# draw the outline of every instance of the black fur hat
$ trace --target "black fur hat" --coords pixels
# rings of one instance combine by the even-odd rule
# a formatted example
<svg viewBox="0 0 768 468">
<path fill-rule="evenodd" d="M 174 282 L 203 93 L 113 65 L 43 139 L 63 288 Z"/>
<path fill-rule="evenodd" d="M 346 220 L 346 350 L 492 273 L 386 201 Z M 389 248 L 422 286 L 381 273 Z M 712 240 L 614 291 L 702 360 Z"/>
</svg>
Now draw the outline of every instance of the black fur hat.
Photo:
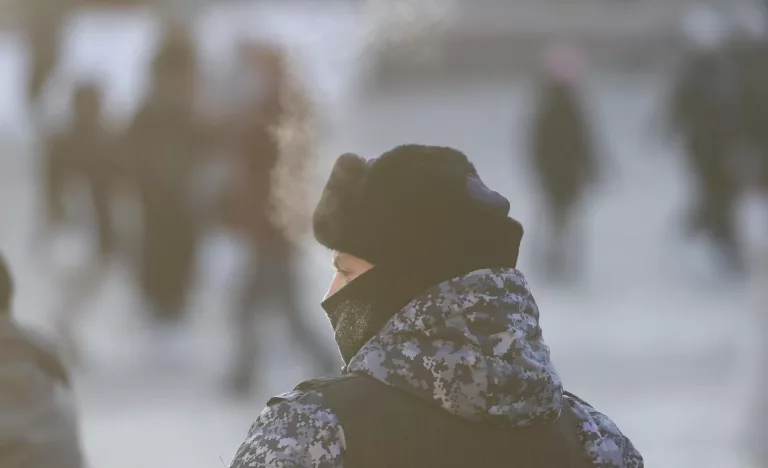
<svg viewBox="0 0 768 468">
<path fill-rule="evenodd" d="M 417 145 L 403 145 L 395 148 L 374 159 L 368 161 L 354 154 L 343 154 L 336 162 L 313 216 L 314 235 L 319 242 L 330 249 L 350 253 L 377 265 L 394 265 L 406 267 L 424 262 L 463 262 L 478 263 L 483 267 L 515 265 L 524 229 L 517 221 L 508 217 L 510 205 L 507 199 L 485 186 L 473 165 L 463 153 L 452 148 Z"/>
</svg>

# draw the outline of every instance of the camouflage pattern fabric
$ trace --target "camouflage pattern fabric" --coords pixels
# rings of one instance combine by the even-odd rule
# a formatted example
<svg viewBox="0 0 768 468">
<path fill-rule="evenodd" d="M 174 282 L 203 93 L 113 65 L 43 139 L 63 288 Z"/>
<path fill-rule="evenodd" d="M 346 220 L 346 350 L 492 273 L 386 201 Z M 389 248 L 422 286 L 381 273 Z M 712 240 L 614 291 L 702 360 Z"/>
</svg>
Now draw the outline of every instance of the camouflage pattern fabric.
<svg viewBox="0 0 768 468">
<path fill-rule="evenodd" d="M 549 348 L 543 342 L 537 306 L 522 274 L 514 269 L 500 268 L 479 270 L 440 284 L 415 299 L 394 317 L 349 363 L 347 372 L 368 375 L 386 384 L 399 388 L 468 420 L 505 427 L 524 427 L 556 420 L 564 403 L 570 405 L 579 421 L 579 437 L 584 445 L 587 458 L 595 468 L 640 468 L 644 466 L 641 455 L 611 420 L 581 400 L 564 395 L 561 382 L 550 360 Z M 295 391 L 274 398 L 258 418 L 236 456 L 231 468 L 260 467 L 295 467 L 342 468 L 345 449 L 344 432 L 336 416 L 323 400 L 322 387 L 305 390 L 298 386 Z"/>
</svg>

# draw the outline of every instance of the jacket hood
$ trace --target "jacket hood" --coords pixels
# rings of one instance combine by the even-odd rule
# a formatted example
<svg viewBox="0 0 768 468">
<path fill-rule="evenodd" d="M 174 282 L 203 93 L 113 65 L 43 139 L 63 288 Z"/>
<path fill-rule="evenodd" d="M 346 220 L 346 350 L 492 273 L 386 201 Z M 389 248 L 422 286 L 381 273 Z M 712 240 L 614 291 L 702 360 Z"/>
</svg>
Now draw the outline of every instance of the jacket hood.
<svg viewBox="0 0 768 468">
<path fill-rule="evenodd" d="M 550 352 L 542 337 L 538 308 L 522 274 L 512 267 L 478 270 L 442 283 L 421 294 L 392 318 L 376 336 L 363 346 L 347 367 L 348 372 L 362 373 L 435 404 L 460 417 L 478 423 L 510 427 L 523 427 L 556 421 L 564 404 L 570 404 L 580 422 L 579 428 L 587 456 L 595 466 L 608 467 L 642 466 L 642 459 L 612 421 L 582 401 L 564 396 L 563 385 L 550 359 Z"/>
</svg>

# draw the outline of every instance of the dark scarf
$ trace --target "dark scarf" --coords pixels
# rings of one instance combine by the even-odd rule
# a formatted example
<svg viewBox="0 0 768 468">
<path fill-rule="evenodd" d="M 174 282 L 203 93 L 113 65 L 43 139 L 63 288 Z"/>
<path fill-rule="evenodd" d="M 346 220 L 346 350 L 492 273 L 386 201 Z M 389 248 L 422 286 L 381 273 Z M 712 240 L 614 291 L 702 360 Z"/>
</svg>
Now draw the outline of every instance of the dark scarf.
<svg viewBox="0 0 768 468">
<path fill-rule="evenodd" d="M 361 275 L 323 302 L 322 306 L 330 320 L 343 361 L 347 365 L 363 346 L 381 330 L 392 317 L 418 296 L 430 288 L 443 282 L 479 269 L 499 267 L 515 267 L 517 256 L 517 244 L 484 249 L 488 252 L 476 252 L 470 256 L 427 263 L 428 267 L 421 266 L 399 267 L 380 265 Z"/>
</svg>

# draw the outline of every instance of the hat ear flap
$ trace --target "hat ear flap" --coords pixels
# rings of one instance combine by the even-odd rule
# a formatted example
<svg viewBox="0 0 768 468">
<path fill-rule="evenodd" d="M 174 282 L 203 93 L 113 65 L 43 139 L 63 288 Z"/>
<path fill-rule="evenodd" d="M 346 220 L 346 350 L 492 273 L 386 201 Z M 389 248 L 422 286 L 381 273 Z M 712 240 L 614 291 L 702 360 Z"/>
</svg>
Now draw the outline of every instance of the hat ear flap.
<svg viewBox="0 0 768 468">
<path fill-rule="evenodd" d="M 466 186 L 467 194 L 474 203 L 480 208 L 505 217 L 508 216 L 511 207 L 509 201 L 503 196 L 497 192 L 492 190 L 486 186 L 478 176 L 470 174 L 467 178 L 467 182 Z"/>
<path fill-rule="evenodd" d="M 366 180 L 370 169 L 365 159 L 353 153 L 346 153 L 339 157 L 336 162 L 313 215 L 313 229 L 316 240 L 323 245 L 333 250 L 339 250 L 347 244 L 346 240 L 357 238 L 356 222 L 359 218 L 360 205 Z"/>
</svg>

